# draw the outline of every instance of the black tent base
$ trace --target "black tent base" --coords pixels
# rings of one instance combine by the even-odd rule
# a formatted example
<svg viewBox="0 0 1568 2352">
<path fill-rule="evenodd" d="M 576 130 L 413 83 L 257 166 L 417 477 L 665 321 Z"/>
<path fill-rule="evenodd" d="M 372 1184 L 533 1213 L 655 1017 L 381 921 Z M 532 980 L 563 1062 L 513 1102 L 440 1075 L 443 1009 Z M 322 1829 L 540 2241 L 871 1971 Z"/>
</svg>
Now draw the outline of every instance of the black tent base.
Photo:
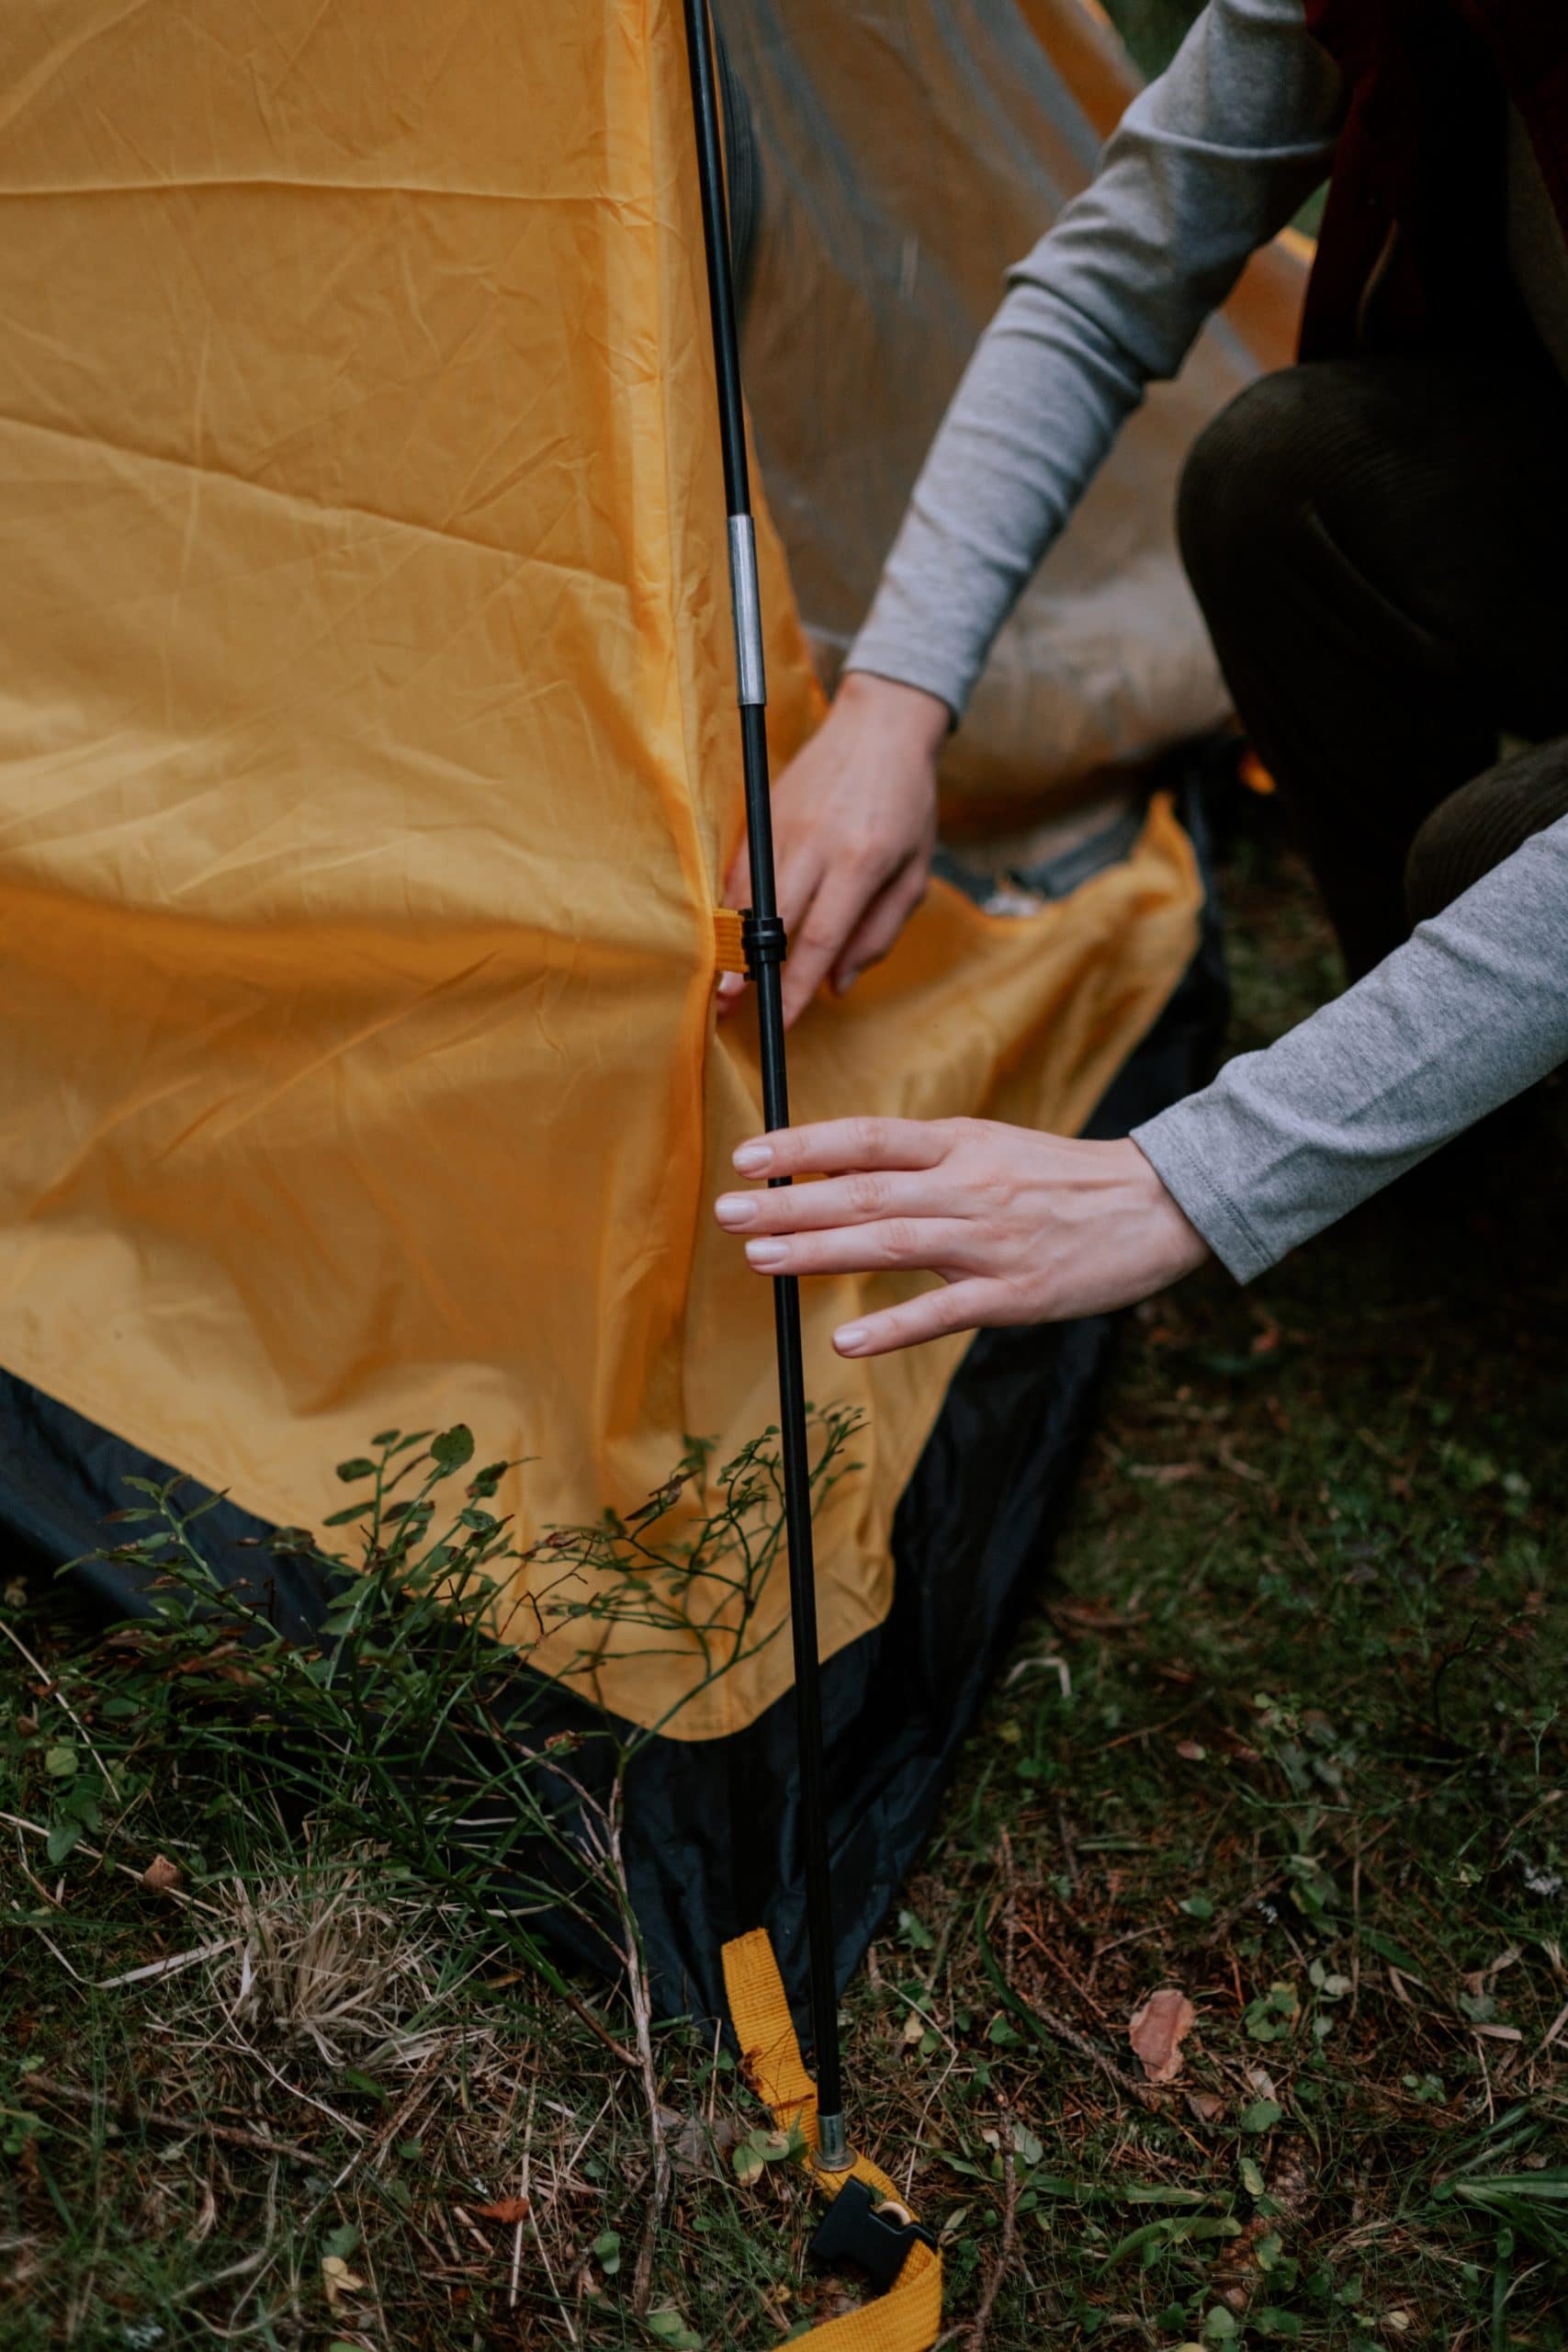
<svg viewBox="0 0 1568 2352">
<path fill-rule="evenodd" d="M 1113 1317 L 1064 1326 L 980 1333 L 960 1367 L 895 1519 L 895 1600 L 885 1623 L 827 1661 L 822 1676 L 838 1976 L 848 1979 L 917 1856 L 992 1675 L 1043 1571 L 1088 1432 L 1114 1336 Z M 718 1954 L 725 1940 L 760 1924 L 769 1929 L 792 1998 L 805 1992 L 806 1962 L 793 1699 L 785 1697 L 743 1731 L 716 1743 L 657 1739 L 641 1747 L 626 1787 L 625 1854 L 659 2007 L 664 2015 L 724 2013 Z M 85 1595 L 105 1616 L 138 1615 L 148 1605 L 132 1571 L 92 1557 L 113 1535 L 103 1522 L 126 1501 L 126 1476 L 168 1478 L 169 1469 L 10 1375 L 0 1373 L 0 1551 L 8 1570 L 30 1566 L 50 1575 L 73 1559 Z M 1103 1137 L 1123 1134 L 1200 1081 L 1217 1042 L 1225 1002 L 1219 944 L 1211 919 L 1201 951 L 1156 1024 L 1108 1091 L 1087 1132 Z M 264 1586 L 268 1615 L 280 1632 L 305 1640 L 320 1623 L 327 1595 L 311 1563 L 252 1548 L 263 1527 L 224 1502 L 201 1521 L 203 1549 L 224 1582 Z M 581 1703 L 523 1669 L 513 1678 L 534 1736 L 601 1725 Z M 605 1948 L 562 1919 L 552 1931 L 570 1959 L 603 1966 Z M 610 1743 L 589 1740 L 577 1757 L 586 1771 L 610 1752 Z"/>
</svg>

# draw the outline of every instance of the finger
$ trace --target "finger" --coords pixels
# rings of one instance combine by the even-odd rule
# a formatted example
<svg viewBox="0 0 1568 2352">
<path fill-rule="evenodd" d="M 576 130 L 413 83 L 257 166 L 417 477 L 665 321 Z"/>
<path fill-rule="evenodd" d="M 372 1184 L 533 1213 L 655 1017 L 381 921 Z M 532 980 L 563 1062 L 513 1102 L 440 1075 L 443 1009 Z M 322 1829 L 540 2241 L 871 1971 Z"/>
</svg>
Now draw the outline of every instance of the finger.
<svg viewBox="0 0 1568 2352">
<path fill-rule="evenodd" d="M 889 955 L 907 923 L 926 895 L 924 870 L 906 865 L 871 903 L 836 960 L 830 981 L 835 994 L 845 995 L 863 970 Z"/>
<path fill-rule="evenodd" d="M 716 1218 L 724 1230 L 750 1237 L 785 1234 L 866 1225 L 894 1217 L 953 1217 L 964 1215 L 964 1204 L 953 1198 L 952 1182 L 943 1182 L 941 1171 L 863 1171 L 791 1188 L 773 1188 L 723 1194 L 715 1204 Z"/>
<path fill-rule="evenodd" d="M 842 1356 L 857 1359 L 880 1355 L 1003 1318 L 1004 1297 L 997 1285 L 977 1280 L 970 1280 L 920 1294 L 917 1297 L 840 1328 L 833 1334 L 834 1350 Z"/>
<path fill-rule="evenodd" d="M 775 887 L 777 910 L 788 932 L 802 921 L 823 876 L 820 855 L 808 846 L 780 854 Z M 722 903 L 742 911 L 750 906 L 751 897 L 747 843 L 744 835 L 726 880 Z M 726 973 L 718 980 L 718 1008 L 721 1017 L 741 1000 L 750 976 Z"/>
<path fill-rule="evenodd" d="M 733 1163 L 739 1173 L 750 1176 L 829 1175 L 861 1170 L 917 1170 L 933 1168 L 945 1157 L 953 1140 L 948 1122 L 857 1117 L 777 1130 L 745 1142 L 733 1153 Z"/>
<path fill-rule="evenodd" d="M 750 905 L 749 831 L 743 822 L 736 849 L 727 870 L 720 903 L 732 909 L 743 909 Z"/>
<path fill-rule="evenodd" d="M 785 911 L 786 925 L 790 927 L 790 951 L 782 974 L 785 1024 L 792 1023 L 810 1001 L 829 974 L 863 912 L 868 885 L 863 872 L 852 869 L 826 873 L 808 907 L 793 921 Z"/>
<path fill-rule="evenodd" d="M 745 1255 L 753 1271 L 767 1275 L 791 1274 L 799 1276 L 892 1271 L 972 1272 L 967 1257 L 975 1238 L 973 1228 L 953 1219 L 894 1219 L 865 1226 L 852 1226 L 786 1236 L 764 1236 L 747 1240 Z"/>
</svg>

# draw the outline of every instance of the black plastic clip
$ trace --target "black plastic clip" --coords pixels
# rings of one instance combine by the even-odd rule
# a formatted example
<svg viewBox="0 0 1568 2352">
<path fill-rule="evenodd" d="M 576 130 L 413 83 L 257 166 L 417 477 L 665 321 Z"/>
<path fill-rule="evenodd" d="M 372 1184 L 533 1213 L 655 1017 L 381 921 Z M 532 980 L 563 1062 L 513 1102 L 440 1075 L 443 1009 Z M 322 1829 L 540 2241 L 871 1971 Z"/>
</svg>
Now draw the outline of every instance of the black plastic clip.
<svg viewBox="0 0 1568 2352">
<path fill-rule="evenodd" d="M 918 2241 L 934 2249 L 938 2242 L 930 2230 L 914 2221 L 903 2206 L 883 2199 L 864 2181 L 852 2179 L 840 2190 L 807 2247 L 810 2260 L 820 2267 L 837 2269 L 851 2264 L 866 2275 L 879 2291 L 886 2291 L 897 2279 L 911 2247 Z"/>
<path fill-rule="evenodd" d="M 788 946 L 785 925 L 779 916 L 759 917 L 750 908 L 741 911 L 742 939 L 748 977 L 755 982 L 762 966 L 782 964 L 787 957 Z"/>
</svg>

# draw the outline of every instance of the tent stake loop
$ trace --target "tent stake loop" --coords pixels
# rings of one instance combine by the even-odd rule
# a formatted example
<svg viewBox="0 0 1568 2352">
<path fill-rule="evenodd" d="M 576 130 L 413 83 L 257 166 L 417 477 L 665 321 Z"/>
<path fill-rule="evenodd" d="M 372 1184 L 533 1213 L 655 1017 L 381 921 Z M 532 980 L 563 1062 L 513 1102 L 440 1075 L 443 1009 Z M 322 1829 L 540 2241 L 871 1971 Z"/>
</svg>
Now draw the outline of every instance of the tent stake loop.
<svg viewBox="0 0 1568 2352">
<path fill-rule="evenodd" d="M 736 646 L 752 908 L 747 926 L 748 962 L 756 988 L 765 1125 L 770 1131 L 789 1124 L 781 967 L 787 944 L 777 910 L 764 712 L 765 688 L 739 356 L 708 0 L 683 0 L 718 401 Z M 811 2018 L 817 2073 L 820 2165 L 830 2171 L 847 2171 L 852 2163 L 844 2122 L 830 1883 L 808 1450 L 797 1282 L 781 1275 L 773 1283 L 795 1669 L 802 1852 L 807 1923 Z"/>
</svg>

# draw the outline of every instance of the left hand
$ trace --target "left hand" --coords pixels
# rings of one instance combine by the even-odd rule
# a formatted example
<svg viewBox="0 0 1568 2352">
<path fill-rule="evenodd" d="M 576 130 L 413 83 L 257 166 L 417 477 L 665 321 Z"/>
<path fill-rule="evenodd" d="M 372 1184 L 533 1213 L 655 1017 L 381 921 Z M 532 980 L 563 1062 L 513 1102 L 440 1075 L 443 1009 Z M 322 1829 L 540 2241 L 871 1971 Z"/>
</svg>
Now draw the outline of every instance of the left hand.
<svg viewBox="0 0 1568 2352">
<path fill-rule="evenodd" d="M 925 1122 L 861 1118 L 775 1132 L 740 1146 L 733 1159 L 740 1174 L 760 1178 L 818 1175 L 827 1180 L 794 1189 L 727 1193 L 715 1205 L 719 1225 L 745 1238 L 748 1261 L 768 1275 L 930 1271 L 947 1284 L 840 1329 L 833 1344 L 841 1356 L 873 1356 L 967 1328 L 1066 1320 L 1128 1306 L 1178 1281 L 1210 1257 L 1209 1250 L 1134 1141 L 1082 1142 L 993 1123 L 964 1119 Z"/>
</svg>

